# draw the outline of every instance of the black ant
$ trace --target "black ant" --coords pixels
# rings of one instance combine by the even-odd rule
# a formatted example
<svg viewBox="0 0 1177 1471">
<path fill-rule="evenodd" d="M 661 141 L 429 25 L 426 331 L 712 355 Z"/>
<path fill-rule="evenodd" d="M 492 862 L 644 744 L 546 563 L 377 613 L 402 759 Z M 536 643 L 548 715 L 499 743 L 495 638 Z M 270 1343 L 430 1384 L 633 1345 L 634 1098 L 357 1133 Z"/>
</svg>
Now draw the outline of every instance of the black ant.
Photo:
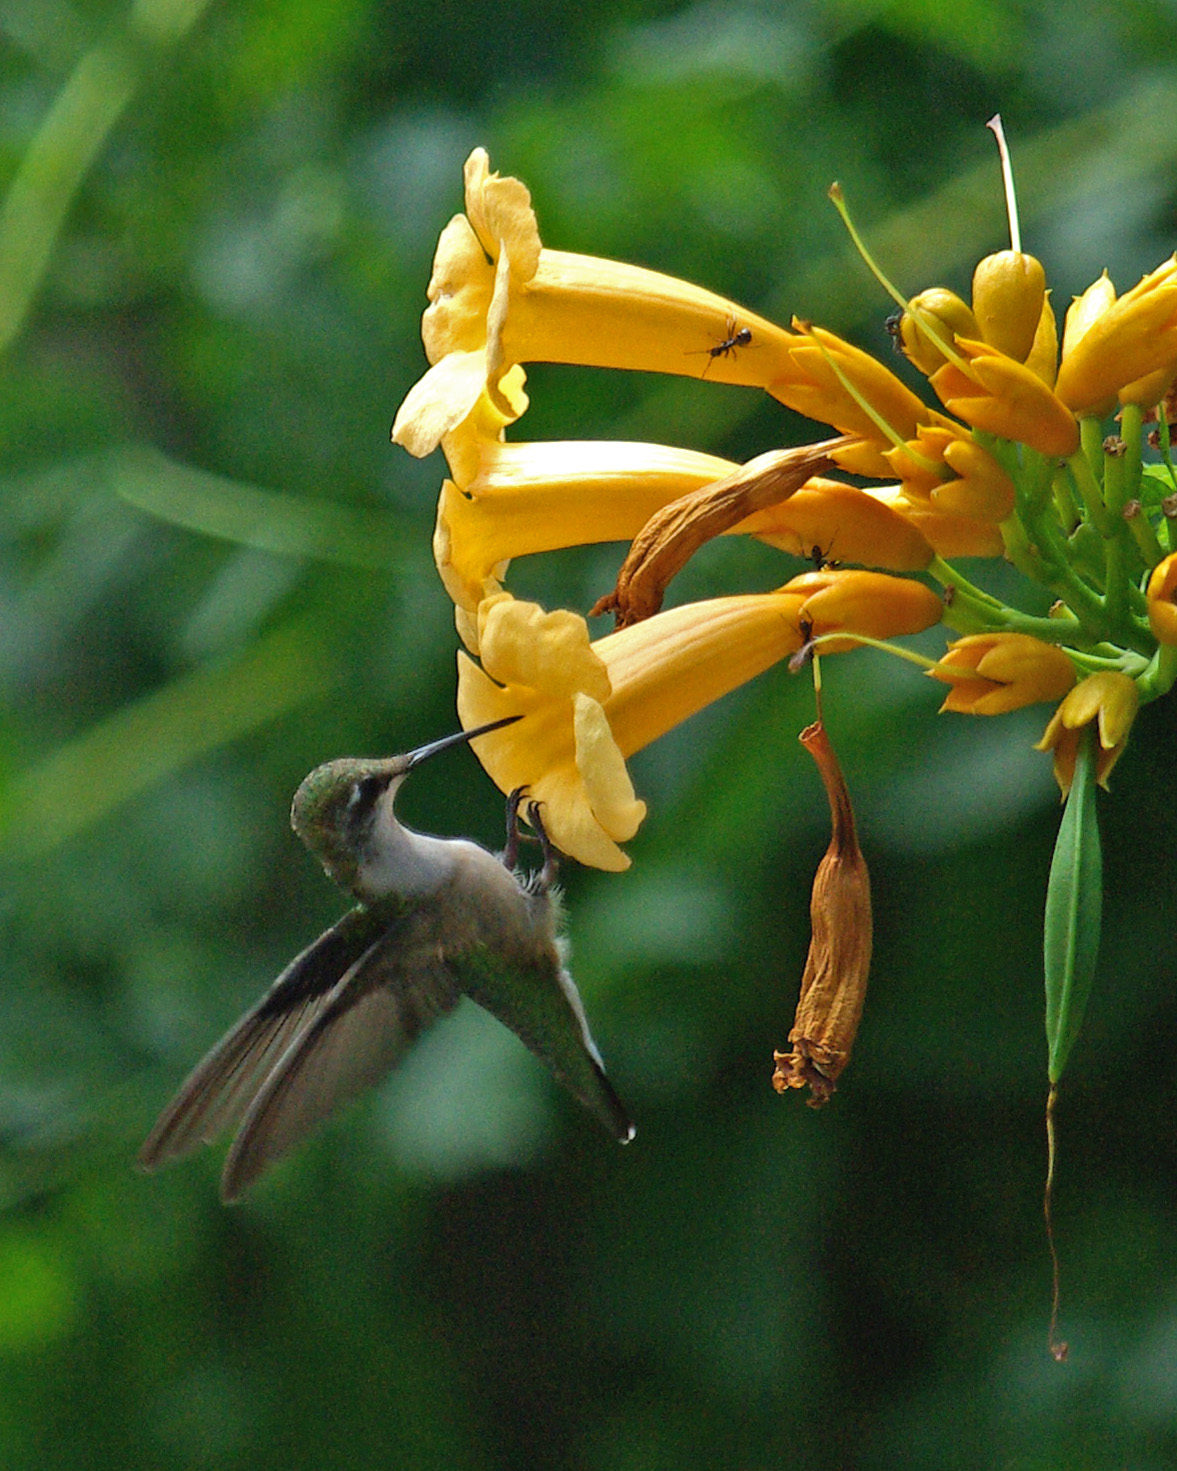
<svg viewBox="0 0 1177 1471">
<path fill-rule="evenodd" d="M 701 376 L 705 377 L 713 361 L 719 358 L 733 355 L 737 349 L 749 346 L 752 342 L 752 331 L 747 327 L 737 327 L 736 317 L 729 316 L 725 325 L 726 338 L 710 348 L 699 350 L 707 353 L 709 360 Z"/>
<path fill-rule="evenodd" d="M 828 548 L 824 550 L 819 546 L 815 545 L 803 553 L 807 560 L 811 561 L 816 571 L 831 569 L 836 569 L 841 566 L 841 562 L 831 559 L 829 554 L 833 549 L 833 541 Z"/>
</svg>

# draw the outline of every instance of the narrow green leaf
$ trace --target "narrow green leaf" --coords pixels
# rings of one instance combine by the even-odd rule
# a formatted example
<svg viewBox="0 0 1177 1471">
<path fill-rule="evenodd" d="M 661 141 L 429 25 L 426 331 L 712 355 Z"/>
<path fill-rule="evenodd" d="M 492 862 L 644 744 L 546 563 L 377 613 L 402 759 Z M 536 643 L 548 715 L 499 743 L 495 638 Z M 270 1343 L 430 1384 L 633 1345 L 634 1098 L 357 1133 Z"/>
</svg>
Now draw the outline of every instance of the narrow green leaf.
<svg viewBox="0 0 1177 1471">
<path fill-rule="evenodd" d="M 1095 726 L 1090 724 L 1081 732 L 1073 780 L 1062 819 L 1051 866 L 1045 910 L 1044 941 L 1046 1016 L 1050 1082 L 1055 1085 L 1062 1076 L 1071 1048 L 1079 1035 L 1094 977 L 1100 935 L 1102 900 L 1102 862 L 1095 801 Z"/>
<path fill-rule="evenodd" d="M 45 756 L 39 763 L 14 777 L 0 794 L 0 855 L 25 859 L 47 852 L 102 819 L 135 796 L 169 778 L 191 762 L 328 691 L 336 677 L 326 653 L 306 619 L 271 631 L 236 659 L 196 669 L 115 712 Z"/>
<path fill-rule="evenodd" d="M 109 456 L 107 470 L 113 490 L 126 501 L 149 514 L 203 534 L 248 545 L 281 556 L 305 557 L 376 570 L 398 567 L 402 563 L 400 527 L 392 514 L 316 501 L 231 480 L 177 462 L 146 446 L 130 446 Z"/>
</svg>

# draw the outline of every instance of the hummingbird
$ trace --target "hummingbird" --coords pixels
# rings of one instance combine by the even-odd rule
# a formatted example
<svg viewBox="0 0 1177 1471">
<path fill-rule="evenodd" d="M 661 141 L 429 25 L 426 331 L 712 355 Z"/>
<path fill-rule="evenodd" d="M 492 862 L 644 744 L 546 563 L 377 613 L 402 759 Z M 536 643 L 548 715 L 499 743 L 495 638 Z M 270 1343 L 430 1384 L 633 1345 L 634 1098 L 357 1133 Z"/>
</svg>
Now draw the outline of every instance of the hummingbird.
<svg viewBox="0 0 1177 1471">
<path fill-rule="evenodd" d="M 221 1200 L 233 1203 L 275 1162 L 330 1115 L 387 1074 L 425 1027 L 468 995 L 514 1032 L 554 1075 L 623 1144 L 633 1138 L 634 1128 L 604 1071 L 577 989 L 566 967 L 559 892 L 554 886 L 557 860 L 536 802 L 527 803 L 526 818 L 542 848 L 543 868 L 529 875 L 518 869 L 519 817 L 527 789 L 512 791 L 507 803 L 507 847 L 498 857 L 472 841 L 419 834 L 400 823 L 393 808 L 398 791 L 409 774 L 432 756 L 522 718 L 513 715 L 385 759 L 338 759 L 319 766 L 297 788 L 291 810 L 291 827 L 356 904 L 286 967 L 267 991 L 197 1065 L 159 1118 L 138 1155 L 139 1166 L 148 1172 L 235 1128 L 221 1178 Z"/>
</svg>

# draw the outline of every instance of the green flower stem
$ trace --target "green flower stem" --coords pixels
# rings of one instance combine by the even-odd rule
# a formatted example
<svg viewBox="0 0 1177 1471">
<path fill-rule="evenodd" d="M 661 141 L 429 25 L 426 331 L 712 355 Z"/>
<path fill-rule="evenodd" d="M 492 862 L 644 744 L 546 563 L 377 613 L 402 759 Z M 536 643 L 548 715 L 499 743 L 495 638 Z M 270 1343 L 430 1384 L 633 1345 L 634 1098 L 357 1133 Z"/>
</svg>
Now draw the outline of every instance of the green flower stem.
<svg viewBox="0 0 1177 1471">
<path fill-rule="evenodd" d="M 1177 681 L 1177 646 L 1163 644 L 1158 647 L 1154 656 L 1143 673 L 1136 676 L 1136 683 L 1141 703 L 1147 703 L 1167 693 Z"/>
<path fill-rule="evenodd" d="M 966 594 L 973 604 L 1002 613 L 1010 611 L 1005 604 L 974 584 L 943 558 L 937 554 L 926 569 L 928 574 L 943 586 L 953 588 L 957 594 Z"/>
<path fill-rule="evenodd" d="M 1069 534 L 1078 526 L 1081 518 L 1080 510 L 1075 498 L 1073 479 L 1065 469 L 1059 469 L 1052 478 L 1052 488 L 1055 508 L 1065 532 Z"/>
<path fill-rule="evenodd" d="M 1031 543 L 1021 519 L 1016 515 L 1011 515 L 1000 525 L 1006 557 L 1029 581 L 1045 584 L 1049 582 L 1049 573 L 1038 554 L 1037 548 Z"/>
<path fill-rule="evenodd" d="M 1092 468 L 1087 449 L 1088 426 L 1093 425 L 1098 436 L 1101 427 L 1097 421 L 1085 418 L 1081 423 L 1084 442 L 1082 450 L 1070 457 L 1067 463 L 1083 501 L 1089 519 L 1106 538 L 1113 533 L 1113 523 L 1107 512 L 1100 487 Z M 1102 462 L 1102 438 L 1099 447 L 1100 464 Z"/>
<path fill-rule="evenodd" d="M 1123 440 L 1111 435 L 1105 442 L 1103 477 L 1104 503 L 1108 512 L 1113 536 L 1118 529 L 1116 522 L 1121 515 L 1128 499 L 1128 492 L 1126 472 L 1126 447 Z"/>
<path fill-rule="evenodd" d="M 1120 435 L 1125 448 L 1124 459 L 1125 503 L 1139 497 L 1142 477 L 1143 412 L 1137 404 L 1124 405 L 1121 415 Z"/>
<path fill-rule="evenodd" d="M 1107 587 L 1104 604 L 1109 624 L 1115 626 L 1123 620 L 1128 608 L 1128 581 L 1126 536 L 1109 541 L 1107 548 Z"/>
<path fill-rule="evenodd" d="M 1107 671 L 1122 673 L 1135 680 L 1143 676 L 1151 666 L 1152 661 L 1142 654 L 1124 650 L 1113 644 L 1104 644 L 1088 650 L 1067 649 L 1068 654 L 1083 673 L 1090 673 Z"/>
<path fill-rule="evenodd" d="M 999 631 L 1025 633 L 1054 644 L 1088 643 L 1092 641 L 1080 621 L 1072 614 L 1055 617 L 1038 617 L 1012 609 L 978 588 L 940 557 L 936 557 L 927 570 L 929 574 L 951 594 L 941 621 L 955 632 L 962 634 Z"/>
<path fill-rule="evenodd" d="M 1131 500 L 1125 508 L 1125 520 L 1147 566 L 1151 571 L 1165 556 L 1155 531 L 1139 500 Z"/>
<path fill-rule="evenodd" d="M 941 667 L 940 661 L 920 654 L 903 646 L 869 636 L 850 632 L 833 632 L 812 638 L 802 652 L 815 654 L 820 651 L 821 646 L 828 642 L 851 639 L 860 645 L 875 648 L 915 665 L 926 671 L 933 671 Z M 954 671 L 960 673 L 959 667 Z"/>
<path fill-rule="evenodd" d="M 1103 601 L 1076 572 L 1067 554 L 1067 548 L 1052 517 L 1048 515 L 1036 515 L 1028 505 L 1023 512 L 1027 533 L 1035 545 L 1046 567 L 1046 577 L 1039 578 L 1067 604 L 1079 620 L 1098 641 L 1108 636 L 1107 617 Z"/>
</svg>

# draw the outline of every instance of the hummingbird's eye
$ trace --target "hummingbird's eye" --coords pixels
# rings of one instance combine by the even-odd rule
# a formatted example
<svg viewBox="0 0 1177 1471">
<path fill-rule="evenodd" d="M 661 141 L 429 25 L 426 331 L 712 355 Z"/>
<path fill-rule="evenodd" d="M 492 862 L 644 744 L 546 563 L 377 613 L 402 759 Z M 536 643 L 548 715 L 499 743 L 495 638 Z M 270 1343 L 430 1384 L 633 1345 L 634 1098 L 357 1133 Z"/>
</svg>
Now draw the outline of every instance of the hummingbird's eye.
<svg viewBox="0 0 1177 1471">
<path fill-rule="evenodd" d="M 355 818 L 364 815 L 372 808 L 387 786 L 387 780 L 381 776 L 369 775 L 361 778 L 352 783 L 347 802 L 347 810 L 350 817 Z"/>
</svg>

